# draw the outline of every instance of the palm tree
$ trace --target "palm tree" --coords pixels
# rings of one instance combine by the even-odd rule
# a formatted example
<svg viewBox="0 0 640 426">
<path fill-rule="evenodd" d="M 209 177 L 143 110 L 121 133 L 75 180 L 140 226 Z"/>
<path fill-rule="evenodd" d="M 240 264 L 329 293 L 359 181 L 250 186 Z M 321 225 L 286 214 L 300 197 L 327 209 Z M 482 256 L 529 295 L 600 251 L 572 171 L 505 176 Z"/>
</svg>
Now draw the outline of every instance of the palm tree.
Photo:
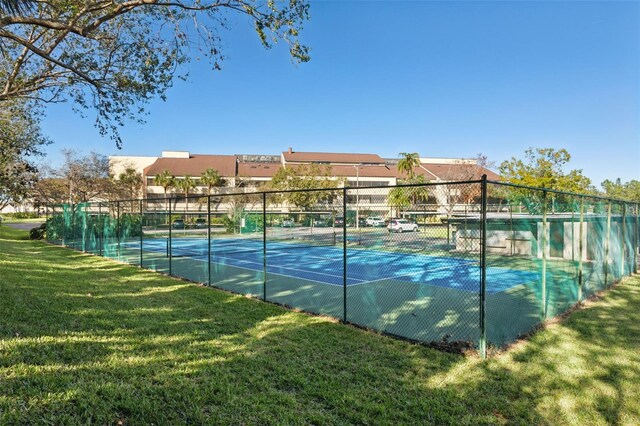
<svg viewBox="0 0 640 426">
<path fill-rule="evenodd" d="M 410 153 L 402 152 L 398 154 L 403 157 L 398 163 L 397 166 L 399 172 L 403 172 L 407 174 L 410 181 L 415 175 L 414 168 L 418 167 L 420 166 L 419 153 Z"/>
<path fill-rule="evenodd" d="M 142 175 L 133 168 L 129 167 L 124 170 L 118 177 L 119 182 L 126 191 L 131 203 L 131 210 L 133 213 L 134 207 L 134 200 L 137 194 L 138 195 L 140 190 L 142 186 Z"/>
<path fill-rule="evenodd" d="M 171 174 L 168 170 L 165 169 L 156 175 L 154 180 L 155 184 L 163 187 L 165 200 L 167 196 L 167 190 L 172 187 L 174 187 L 176 183 L 175 180 L 175 176 Z"/>
<path fill-rule="evenodd" d="M 185 222 L 186 220 L 186 215 L 188 211 L 188 207 L 189 199 L 188 199 L 190 191 L 196 188 L 196 182 L 191 176 L 187 174 L 181 179 L 177 179 L 175 185 L 179 189 L 185 193 Z"/>
<path fill-rule="evenodd" d="M 222 185 L 224 181 L 221 177 L 218 171 L 212 168 L 208 168 L 202 172 L 200 181 L 208 187 L 207 195 L 211 195 L 211 191 L 212 187 L 216 187 Z"/>
</svg>

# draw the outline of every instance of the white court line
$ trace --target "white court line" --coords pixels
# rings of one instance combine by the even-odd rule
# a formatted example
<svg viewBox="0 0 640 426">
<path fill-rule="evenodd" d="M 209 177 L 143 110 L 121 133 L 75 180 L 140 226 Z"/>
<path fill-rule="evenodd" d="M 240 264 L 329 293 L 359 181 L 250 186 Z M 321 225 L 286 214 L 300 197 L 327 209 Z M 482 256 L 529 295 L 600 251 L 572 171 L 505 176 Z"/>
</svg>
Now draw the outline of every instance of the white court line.
<svg viewBox="0 0 640 426">
<path fill-rule="evenodd" d="M 328 256 L 322 256 L 304 255 L 305 259 L 315 259 L 328 261 L 337 260 L 333 258 Z M 267 251 L 267 257 L 275 256 L 293 256 L 289 253 L 284 251 L 280 251 L 273 253 L 269 253 L 271 252 Z"/>
<path fill-rule="evenodd" d="M 365 284 L 368 284 L 380 282 L 390 280 L 399 280 L 397 279 L 402 277 L 384 277 L 386 278 L 382 278 L 370 281 L 363 281 L 358 283 L 352 284 L 348 284 L 348 287 L 357 286 Z M 413 282 L 416 284 L 420 284 L 421 283 L 417 283 Z"/>
<path fill-rule="evenodd" d="M 307 278 L 303 278 L 274 272 L 267 271 L 267 274 L 276 275 L 292 279 L 303 279 L 303 280 L 317 283 L 325 285 L 338 286 L 342 287 L 342 284 L 336 284 L 328 283 L 323 281 L 319 281 Z M 210 263 L 214 263 L 218 265 L 225 266 L 233 267 L 253 272 L 260 272 L 264 273 L 264 269 L 257 269 L 235 265 L 234 264 L 222 263 L 213 261 Z M 196 261 L 207 262 L 207 260 L 201 259 L 190 259 Z M 249 263 L 259 263 L 255 262 L 243 261 Z M 222 259 L 228 259 L 227 257 Z M 214 273 L 212 270 L 212 275 Z"/>
<path fill-rule="evenodd" d="M 330 277 L 335 277 L 339 278 L 342 277 L 342 274 L 338 275 L 306 270 L 294 268 L 287 266 L 276 265 L 276 266 L 286 270 L 290 270 L 295 271 L 312 274 L 322 275 Z M 257 262 L 246 260 L 241 260 L 232 258 L 228 258 L 217 256 L 220 258 L 245 263 L 262 265 L 262 262 Z M 360 281 L 365 281 L 357 278 L 350 278 L 353 280 Z M 301 277 L 293 277 L 296 278 L 306 279 L 307 278 Z M 338 285 L 339 284 L 324 283 L 331 285 Z M 273 273 L 268 271 L 267 271 L 269 273 Z M 278 274 L 281 275 L 283 274 Z"/>
<path fill-rule="evenodd" d="M 292 256 L 287 251 L 274 249 L 272 247 L 272 251 L 267 250 L 267 258 L 271 257 Z M 192 252 L 184 255 L 179 255 L 180 248 L 176 246 L 175 251 L 177 253 L 176 257 L 189 256 L 189 255 L 202 256 L 207 256 L 208 252 L 206 251 L 202 253 L 197 254 Z M 321 256 L 305 255 L 305 258 L 329 261 L 335 260 L 328 256 Z M 235 260 L 237 259 L 230 257 L 219 256 L 218 254 L 225 254 L 225 250 L 212 250 L 212 257 L 216 257 Z M 155 244 L 156 247 L 144 247 L 150 251 L 155 251 L 152 249 L 157 249 L 159 253 L 165 251 L 165 247 L 159 244 Z M 239 250 L 235 253 L 257 253 L 261 250 Z M 183 249 L 187 249 L 185 246 Z M 172 252 L 173 255 L 173 249 Z"/>
<path fill-rule="evenodd" d="M 372 282 L 382 281 L 392 279 L 397 279 L 405 277 L 410 277 L 424 274 L 426 272 L 430 272 L 453 269 L 461 265 L 455 265 L 453 266 L 448 266 L 409 273 L 398 276 L 389 277 L 378 279 L 371 281 L 364 279 L 351 277 L 347 279 L 354 282 L 348 285 L 354 286 Z M 343 274 L 329 274 L 321 272 L 311 271 L 292 267 L 285 265 L 277 265 L 275 266 L 287 270 L 295 271 L 304 273 L 320 275 L 335 278 L 341 278 Z M 221 259 L 248 264 L 259 265 L 264 265 L 260 262 L 223 256 L 213 256 L 211 257 Z M 320 282 L 328 285 L 343 286 L 343 284 L 334 284 L 310 279 L 309 281 Z M 269 273 L 284 276 L 306 279 L 308 278 L 298 277 L 266 271 Z M 277 253 L 270 256 L 284 256 L 288 253 Z M 312 257 L 315 258 L 325 260 L 330 260 L 325 257 Z M 205 262 L 208 260 L 202 259 L 194 259 Z M 242 269 L 255 270 L 257 269 L 246 268 Z M 234 265 L 225 263 L 225 265 L 235 266 Z M 469 263 L 467 265 L 471 265 L 474 263 Z M 220 264 L 219 262 L 213 262 Z"/>
<path fill-rule="evenodd" d="M 459 266 L 449 266 L 447 267 L 443 267 L 431 269 L 427 269 L 423 271 L 417 271 L 403 274 L 399 277 L 404 277 L 415 276 L 417 275 L 431 272 L 435 272 L 445 270 L 453 270 Z M 465 265 L 468 266 L 472 266 L 470 265 Z"/>
<path fill-rule="evenodd" d="M 399 276 L 387 277 L 378 279 L 371 281 L 353 277 L 347 279 L 353 282 L 346 285 L 353 286 L 390 280 L 397 280 L 401 278 L 421 275 L 427 272 L 435 272 L 443 270 L 449 270 L 454 269 L 460 266 L 470 266 L 475 264 L 475 262 L 470 262 L 459 265 L 447 266 L 404 274 Z M 341 278 L 342 274 L 338 275 L 300 269 L 282 265 L 275 266 L 285 270 L 297 271 L 303 273 L 321 275 L 334 278 Z M 322 284 L 342 287 L 344 284 L 336 284 L 300 277 L 267 271 L 268 274 L 277 275 L 290 278 L 297 278 Z M 263 263 L 254 261 L 221 256 L 211 256 L 215 258 L 248 264 L 263 265 Z M 237 266 L 232 264 L 216 262 L 213 263 L 230 266 L 253 271 L 260 271 L 260 269 L 255 269 L 247 267 Z M 270 256 L 284 256 L 289 255 L 285 252 L 280 251 Z M 314 256 L 306 256 L 306 257 L 325 260 L 331 260 L 326 257 Z M 191 259 L 206 262 L 206 259 Z M 205 253 L 199 256 L 204 256 L 208 254 Z"/>
</svg>

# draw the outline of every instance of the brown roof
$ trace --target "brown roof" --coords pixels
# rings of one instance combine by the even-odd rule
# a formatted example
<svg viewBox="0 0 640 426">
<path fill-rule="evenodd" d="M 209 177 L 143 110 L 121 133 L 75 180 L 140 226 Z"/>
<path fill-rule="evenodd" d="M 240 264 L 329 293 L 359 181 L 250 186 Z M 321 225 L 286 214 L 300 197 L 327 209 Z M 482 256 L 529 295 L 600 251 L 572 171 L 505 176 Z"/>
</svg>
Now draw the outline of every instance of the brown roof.
<svg viewBox="0 0 640 426">
<path fill-rule="evenodd" d="M 343 153 L 310 152 L 294 152 L 284 151 L 283 155 L 286 162 L 313 162 L 336 163 L 375 163 L 384 164 L 384 160 L 376 154 Z"/>
<path fill-rule="evenodd" d="M 360 177 L 378 177 L 391 178 L 396 177 L 397 172 L 396 168 L 391 166 L 385 167 L 384 165 L 366 166 L 360 166 L 357 171 L 354 166 L 342 165 L 335 165 L 330 168 L 330 175 L 344 177 L 356 177 L 356 175 Z"/>
<path fill-rule="evenodd" d="M 280 163 L 266 162 L 262 163 L 258 162 L 247 162 L 243 163 L 238 163 L 238 177 L 273 177 L 279 168 L 280 169 L 282 167 Z"/>
<path fill-rule="evenodd" d="M 150 166 L 146 172 L 146 176 L 155 176 L 165 169 L 170 171 L 175 176 L 183 176 L 187 175 L 194 176 L 199 176 L 208 168 L 216 169 L 221 177 L 235 177 L 236 173 L 236 157 L 232 155 L 193 155 L 189 158 L 159 158 Z"/>
<path fill-rule="evenodd" d="M 483 174 L 487 174 L 487 178 L 490 180 L 499 180 L 502 178 L 497 174 L 490 170 L 475 164 L 440 164 L 422 163 L 422 166 L 429 172 L 425 172 L 425 177 L 435 180 L 433 175 L 437 176 L 438 179 L 447 181 L 460 180 L 473 180 L 480 179 Z"/>
</svg>

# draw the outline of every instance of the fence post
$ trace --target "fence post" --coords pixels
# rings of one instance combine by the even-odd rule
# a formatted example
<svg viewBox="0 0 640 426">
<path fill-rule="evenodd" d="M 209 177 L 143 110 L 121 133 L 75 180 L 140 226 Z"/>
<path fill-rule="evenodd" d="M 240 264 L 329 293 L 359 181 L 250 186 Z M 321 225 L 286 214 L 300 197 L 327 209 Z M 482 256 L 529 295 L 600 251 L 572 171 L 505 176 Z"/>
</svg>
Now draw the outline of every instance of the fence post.
<svg viewBox="0 0 640 426">
<path fill-rule="evenodd" d="M 103 244 L 104 224 L 104 220 L 102 216 L 102 202 L 98 202 L 99 211 L 98 215 L 100 227 L 99 230 L 99 255 L 103 257 Z"/>
<path fill-rule="evenodd" d="M 605 286 L 608 286 L 608 272 L 610 260 L 610 246 L 611 224 L 611 200 L 608 201 L 607 218 L 607 225 L 606 232 L 607 234 L 605 242 L 605 249 L 604 270 L 604 280 Z"/>
<path fill-rule="evenodd" d="M 72 238 L 72 247 L 75 251 L 76 249 L 76 227 L 75 229 L 76 221 L 76 210 L 77 206 L 75 206 L 72 202 L 71 207 L 71 218 Z"/>
<path fill-rule="evenodd" d="M 84 203 L 84 209 L 82 217 L 82 243 L 81 248 L 82 246 L 82 252 L 86 253 L 86 248 L 87 226 L 87 207 L 88 203 Z"/>
<path fill-rule="evenodd" d="M 207 257 L 208 261 L 207 268 L 207 272 L 208 276 L 207 280 L 207 284 L 211 287 L 211 197 L 209 194 L 207 197 L 207 240 L 208 244 Z"/>
<path fill-rule="evenodd" d="M 169 197 L 168 202 L 168 220 L 169 236 L 167 242 L 167 249 L 169 261 L 169 275 L 172 275 L 172 246 L 171 242 L 172 236 L 172 225 L 171 221 L 172 213 L 171 200 Z"/>
<path fill-rule="evenodd" d="M 48 204 L 45 204 L 45 229 L 46 241 L 49 242 L 50 242 L 49 233 L 49 221 L 48 208 Z"/>
<path fill-rule="evenodd" d="M 626 232 L 626 203 L 622 203 L 622 227 L 619 233 L 620 237 L 621 249 L 621 256 L 622 258 L 620 264 L 620 278 L 624 277 L 625 265 L 627 259 L 626 256 L 626 240 L 625 236 Z"/>
<path fill-rule="evenodd" d="M 579 249 L 578 258 L 579 256 L 578 265 L 578 300 L 579 302 L 583 300 L 583 237 L 583 232 L 584 223 L 583 225 L 584 217 L 584 199 L 585 198 L 581 197 L 580 202 L 580 209 L 579 232 Z"/>
<path fill-rule="evenodd" d="M 343 321 L 347 323 L 347 188 L 343 186 Z"/>
<path fill-rule="evenodd" d="M 144 227 L 143 226 L 144 216 L 143 212 L 144 206 L 143 202 L 144 203 L 143 199 L 140 199 L 139 205 L 140 209 L 140 230 L 139 228 L 140 234 L 140 266 L 142 269 L 143 265 L 143 231 Z"/>
<path fill-rule="evenodd" d="M 480 269 L 481 267 L 479 302 L 480 302 L 479 311 L 479 318 L 480 334 L 479 349 L 481 357 L 484 359 L 486 358 L 486 310 L 485 312 L 486 304 L 486 240 L 487 212 L 487 177 L 484 173 L 481 180 L 481 203 L 480 244 Z"/>
<path fill-rule="evenodd" d="M 542 304 L 541 308 L 542 320 L 546 320 L 547 316 L 547 302 L 546 287 L 547 259 L 547 204 L 547 191 L 543 189 L 543 200 L 542 245 L 542 262 L 541 291 L 541 300 Z"/>
<path fill-rule="evenodd" d="M 116 228 L 117 250 L 117 258 L 119 261 L 121 256 L 120 235 L 121 228 L 120 215 L 120 203 L 118 200 L 116 203 L 117 209 L 116 224 Z"/>
<path fill-rule="evenodd" d="M 263 300 L 266 301 L 267 299 L 267 241 L 267 237 L 266 204 L 266 192 L 262 192 L 262 196 L 263 212 L 262 216 L 263 224 L 262 228 L 263 234 L 262 236 L 263 240 Z"/>
<path fill-rule="evenodd" d="M 62 221 L 61 234 L 62 246 L 64 247 L 66 244 L 66 225 L 65 204 L 61 204 L 62 209 L 61 213 L 62 215 Z"/>
<path fill-rule="evenodd" d="M 636 229 L 634 230 L 633 247 L 633 271 L 636 275 L 638 272 L 638 240 L 640 240 L 640 235 L 638 235 L 640 232 L 640 204 L 636 204 Z"/>
</svg>

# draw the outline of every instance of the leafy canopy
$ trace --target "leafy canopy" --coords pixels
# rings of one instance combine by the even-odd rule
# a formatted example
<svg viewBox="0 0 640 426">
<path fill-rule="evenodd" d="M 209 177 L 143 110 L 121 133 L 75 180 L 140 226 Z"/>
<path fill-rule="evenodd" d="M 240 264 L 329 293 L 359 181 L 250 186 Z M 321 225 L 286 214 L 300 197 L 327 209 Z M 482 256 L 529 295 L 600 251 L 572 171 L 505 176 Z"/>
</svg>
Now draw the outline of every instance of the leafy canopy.
<svg viewBox="0 0 640 426">
<path fill-rule="evenodd" d="M 174 185 L 178 189 L 184 192 L 186 197 L 188 197 L 192 190 L 196 188 L 196 184 L 195 180 L 191 176 L 187 174 L 183 178 L 175 179 Z"/>
<path fill-rule="evenodd" d="M 127 198 L 132 200 L 139 197 L 143 182 L 142 174 L 132 167 L 126 167 L 124 171 L 119 174 L 116 179 L 111 180 L 115 189 L 125 196 L 122 198 Z"/>
<path fill-rule="evenodd" d="M 307 190 L 309 191 L 283 193 L 279 196 L 271 197 L 276 201 L 281 202 L 285 201 L 292 205 L 305 210 L 311 209 L 317 204 L 323 202 L 329 202 L 336 193 L 327 190 L 338 188 L 343 182 L 342 180 L 333 178 L 330 167 L 313 164 L 297 166 L 282 167 L 278 170 L 271 181 L 267 186 L 267 189 L 278 190 Z M 310 191 L 315 188 L 318 191 Z"/>
<path fill-rule="evenodd" d="M 303 0 L 291 0 L 284 2 L 253 0 L 186 0 L 170 1 L 148 0 L 39 0 L 30 7 L 20 7 L 16 1 L 6 0 L 0 4 L 0 103 L 20 99 L 29 99 L 39 104 L 72 100 L 76 111 L 93 110 L 96 114 L 96 126 L 101 134 L 110 136 L 119 148 L 122 143 L 118 129 L 128 120 L 141 121 L 147 102 L 156 97 L 163 99 L 174 78 L 186 78 L 181 66 L 190 60 L 195 52 L 209 58 L 213 70 L 219 70 L 223 59 L 221 30 L 226 28 L 230 17 L 243 16 L 251 22 L 263 46 L 268 48 L 281 39 L 288 44 L 293 62 L 309 61 L 309 49 L 299 42 L 298 36 L 308 16 L 308 4 Z"/>
<path fill-rule="evenodd" d="M 202 172 L 200 177 L 200 181 L 202 184 L 207 186 L 207 194 L 210 195 L 213 187 L 223 186 L 224 180 L 220 175 L 218 171 L 212 168 L 208 168 Z"/>
<path fill-rule="evenodd" d="M 391 207 L 395 207 L 399 209 L 407 208 L 412 206 L 416 206 L 420 204 L 426 203 L 430 196 L 430 189 L 426 186 L 410 186 L 406 187 L 400 186 L 389 189 L 388 199 L 388 203 Z M 418 175 L 405 180 L 401 180 L 398 184 L 417 185 L 421 185 L 427 183 L 423 175 Z"/>
<path fill-rule="evenodd" d="M 415 168 L 420 166 L 419 153 L 410 153 L 402 152 L 398 154 L 402 157 L 398 162 L 397 167 L 398 171 L 407 175 L 409 180 L 412 180 L 415 176 Z"/>
<path fill-rule="evenodd" d="M 591 191 L 591 180 L 582 174 L 582 170 L 577 169 L 571 170 L 567 173 L 563 172 L 565 165 L 569 163 L 571 156 L 566 149 L 555 150 L 554 148 L 530 148 L 525 151 L 524 159 L 514 157 L 501 163 L 498 171 L 506 181 L 516 184 L 570 192 L 587 193 Z"/>
<path fill-rule="evenodd" d="M 632 201 L 640 202 L 640 181 L 636 180 L 631 180 L 631 181 L 622 183 L 619 178 L 614 182 L 606 179 L 601 185 L 604 191 L 604 195 L 608 197 L 617 198 Z"/>
<path fill-rule="evenodd" d="M 167 190 L 174 187 L 176 179 L 174 175 L 170 171 L 165 169 L 158 173 L 154 178 L 155 185 L 162 186 L 166 197 Z"/>
<path fill-rule="evenodd" d="M 29 103 L 18 101 L 4 102 L 0 110 L 0 209 L 12 202 L 19 202 L 27 195 L 37 176 L 34 160 L 43 155 L 42 148 L 51 142 L 42 133 Z"/>
</svg>

